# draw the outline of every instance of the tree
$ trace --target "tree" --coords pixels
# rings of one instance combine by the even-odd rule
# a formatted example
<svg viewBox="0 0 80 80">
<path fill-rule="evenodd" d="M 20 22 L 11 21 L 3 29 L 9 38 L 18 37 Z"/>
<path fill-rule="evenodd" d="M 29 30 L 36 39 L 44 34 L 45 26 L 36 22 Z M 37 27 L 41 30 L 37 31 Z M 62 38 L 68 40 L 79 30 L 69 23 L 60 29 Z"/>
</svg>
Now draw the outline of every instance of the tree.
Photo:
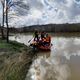
<svg viewBox="0 0 80 80">
<path fill-rule="evenodd" d="M 7 31 L 7 35 L 6 38 L 8 44 L 9 41 L 9 31 L 8 20 L 8 1 L 6 0 L 6 21 Z"/>
<path fill-rule="evenodd" d="M 4 10 L 5 4 L 5 0 L 3 0 L 1 1 L 2 5 L 2 14 L 3 12 L 2 18 L 3 16 L 2 20 L 2 24 L 1 29 L 2 39 L 4 39 Z"/>
<path fill-rule="evenodd" d="M 8 18 L 8 12 L 9 8 L 13 5 L 10 1 L 11 0 L 6 0 L 5 2 L 7 3 L 5 4 L 6 6 L 5 5 L 6 11 L 5 10 L 6 17 L 6 21 L 7 33 L 7 37 L 6 35 L 7 44 L 9 41 L 9 31 Z"/>
<path fill-rule="evenodd" d="M 13 5 L 15 4 L 17 11 L 18 14 L 22 16 L 22 15 L 26 15 L 26 13 L 27 13 L 29 9 L 29 5 L 27 5 L 23 2 L 25 1 L 18 0 L 17 3 L 15 0 L 13 4 L 12 0 L 2 0 L 3 8 L 3 25 L 4 27 L 4 15 L 6 18 L 6 24 L 7 30 L 7 34 L 6 39 L 8 43 L 9 41 L 9 31 L 8 18 L 8 13 L 11 6 L 15 6 Z M 2 36 L 4 34 L 2 31 Z M 3 27 L 2 29 L 3 32 Z M 5 12 L 4 10 L 5 8 Z"/>
<path fill-rule="evenodd" d="M 28 13 L 29 8 L 30 7 L 23 2 L 21 0 L 13 3 L 14 2 L 10 2 L 10 0 L 6 0 L 6 20 L 7 32 L 7 42 L 9 42 L 9 31 L 8 18 L 8 12 L 11 6 L 15 5 L 14 4 L 18 6 L 19 10 L 18 8 L 18 12 L 20 15 L 25 15 L 26 14 L 27 11 Z M 22 7 L 22 10 L 24 11 L 19 11 Z M 24 12 L 25 14 L 23 14 Z M 21 12 L 22 12 L 22 13 L 21 14 Z"/>
</svg>

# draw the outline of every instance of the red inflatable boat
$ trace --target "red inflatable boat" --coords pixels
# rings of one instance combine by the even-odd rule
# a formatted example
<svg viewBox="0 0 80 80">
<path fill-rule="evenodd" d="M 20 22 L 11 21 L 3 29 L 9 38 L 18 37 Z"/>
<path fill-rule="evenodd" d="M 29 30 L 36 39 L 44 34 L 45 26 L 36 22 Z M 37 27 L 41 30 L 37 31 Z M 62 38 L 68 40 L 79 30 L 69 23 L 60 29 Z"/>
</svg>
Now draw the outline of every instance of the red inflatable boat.
<svg viewBox="0 0 80 80">
<path fill-rule="evenodd" d="M 29 45 L 32 46 L 33 49 L 43 50 L 48 51 L 46 50 L 51 50 L 51 43 L 44 43 L 46 44 L 39 42 L 34 41 Z"/>
</svg>

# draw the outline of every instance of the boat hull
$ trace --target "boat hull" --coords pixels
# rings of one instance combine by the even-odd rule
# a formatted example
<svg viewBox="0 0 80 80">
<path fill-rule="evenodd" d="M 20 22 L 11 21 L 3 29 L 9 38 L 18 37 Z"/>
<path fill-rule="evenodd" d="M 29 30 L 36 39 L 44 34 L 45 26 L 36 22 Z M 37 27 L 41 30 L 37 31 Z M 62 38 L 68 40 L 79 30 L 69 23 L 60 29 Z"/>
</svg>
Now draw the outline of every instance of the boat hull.
<svg viewBox="0 0 80 80">
<path fill-rule="evenodd" d="M 37 43 L 31 43 L 30 45 L 34 50 L 37 49 L 37 50 L 50 51 L 51 49 L 51 44 L 50 43 L 46 45 L 47 44 L 43 45 L 40 45 L 40 44 L 36 42 Z"/>
</svg>

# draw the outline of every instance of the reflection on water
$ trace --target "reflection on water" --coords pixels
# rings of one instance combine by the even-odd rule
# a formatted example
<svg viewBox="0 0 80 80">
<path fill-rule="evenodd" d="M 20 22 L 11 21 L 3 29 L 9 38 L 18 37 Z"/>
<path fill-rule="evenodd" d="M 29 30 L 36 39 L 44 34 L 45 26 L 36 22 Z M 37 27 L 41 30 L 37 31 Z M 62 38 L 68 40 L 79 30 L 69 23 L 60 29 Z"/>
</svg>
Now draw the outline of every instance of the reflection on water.
<svg viewBox="0 0 80 80">
<path fill-rule="evenodd" d="M 80 40 L 79 36 L 77 39 L 77 37 L 73 38 L 69 37 L 70 38 L 66 37 L 68 38 L 60 37 L 56 37 L 52 38 L 52 42 L 53 44 L 51 51 L 52 52 L 40 52 L 36 55 L 39 57 L 35 60 L 31 66 L 31 67 L 27 75 L 26 74 L 26 79 L 24 80 L 80 80 L 80 68 L 79 70 L 80 66 Z M 16 35 L 18 36 L 14 36 L 10 37 L 11 40 L 15 40 L 19 42 L 23 43 L 27 45 L 29 45 L 28 40 L 31 39 L 32 36 L 30 35 Z"/>
<path fill-rule="evenodd" d="M 71 72 L 71 80 L 80 80 L 80 56 L 76 56 L 78 55 L 74 56 L 71 56 L 70 59 L 69 63 Z"/>
</svg>

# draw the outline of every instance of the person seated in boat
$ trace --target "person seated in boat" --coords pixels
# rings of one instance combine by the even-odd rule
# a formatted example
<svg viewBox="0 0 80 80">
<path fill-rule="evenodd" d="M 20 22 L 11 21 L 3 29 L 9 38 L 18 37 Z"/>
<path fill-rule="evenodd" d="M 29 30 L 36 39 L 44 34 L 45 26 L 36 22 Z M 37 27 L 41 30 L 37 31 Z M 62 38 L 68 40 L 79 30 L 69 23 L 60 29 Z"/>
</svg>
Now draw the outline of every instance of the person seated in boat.
<svg viewBox="0 0 80 80">
<path fill-rule="evenodd" d="M 48 33 L 42 32 L 41 41 L 42 45 L 46 46 L 44 45 L 48 44 L 48 46 L 51 42 L 51 37 Z"/>
<path fill-rule="evenodd" d="M 50 45 L 51 41 L 51 36 L 48 34 L 44 34 L 47 35 L 43 38 L 42 43 L 43 46 Z"/>
<path fill-rule="evenodd" d="M 43 31 L 39 33 L 39 45 L 43 45 L 44 43 L 45 36 L 45 32 Z"/>
<path fill-rule="evenodd" d="M 44 37 L 45 39 L 45 32 L 43 30 L 41 33 L 41 37 L 42 41 Z"/>
<path fill-rule="evenodd" d="M 51 42 L 51 36 L 48 34 L 46 34 L 46 44 L 50 44 Z"/>
<path fill-rule="evenodd" d="M 39 39 L 39 35 L 37 30 L 35 30 L 34 35 L 34 41 L 37 41 L 38 43 Z"/>
</svg>

